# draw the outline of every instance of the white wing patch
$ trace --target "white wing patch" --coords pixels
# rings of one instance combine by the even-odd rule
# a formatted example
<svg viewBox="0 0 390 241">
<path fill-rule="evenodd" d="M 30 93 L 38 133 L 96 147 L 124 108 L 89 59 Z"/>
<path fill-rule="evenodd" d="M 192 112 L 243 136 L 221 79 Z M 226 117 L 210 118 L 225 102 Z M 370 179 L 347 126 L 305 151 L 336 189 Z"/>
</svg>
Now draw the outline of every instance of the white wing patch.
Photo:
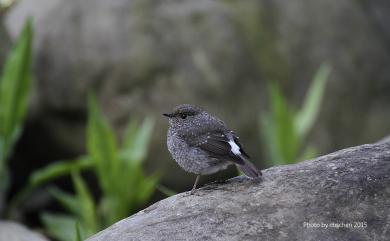
<svg viewBox="0 0 390 241">
<path fill-rule="evenodd" d="M 241 154 L 240 149 L 240 147 L 232 140 L 231 139 L 228 143 L 230 144 L 232 153 L 236 155 L 240 155 Z"/>
</svg>

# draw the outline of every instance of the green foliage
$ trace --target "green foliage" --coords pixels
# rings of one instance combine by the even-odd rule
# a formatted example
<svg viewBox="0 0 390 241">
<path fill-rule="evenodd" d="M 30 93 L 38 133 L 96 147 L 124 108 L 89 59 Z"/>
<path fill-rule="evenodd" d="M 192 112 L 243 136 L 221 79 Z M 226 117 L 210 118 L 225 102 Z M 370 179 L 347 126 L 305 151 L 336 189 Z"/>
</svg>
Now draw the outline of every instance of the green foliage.
<svg viewBox="0 0 390 241">
<path fill-rule="evenodd" d="M 119 167 L 118 162 L 118 152 L 116 140 L 113 131 L 109 126 L 105 119 L 102 116 L 97 106 L 95 98 L 91 96 L 89 100 L 89 114 L 87 130 L 87 144 L 88 154 L 94 162 L 96 172 L 101 187 L 105 193 L 110 192 L 111 188 L 111 184 L 110 182 L 118 172 Z"/>
<path fill-rule="evenodd" d="M 156 188 L 158 180 L 157 175 L 145 176 L 142 165 L 146 156 L 153 128 L 153 123 L 152 119 L 146 119 L 141 125 L 136 121 L 132 121 L 128 124 L 123 141 L 123 145 L 119 147 L 113 130 L 99 110 L 95 97 L 91 95 L 89 99 L 89 110 L 87 130 L 87 155 L 75 161 L 64 161 L 55 163 L 43 169 L 36 171 L 30 178 L 28 191 L 29 190 L 61 176 L 71 174 L 75 191 L 75 194 L 67 193 L 55 187 L 48 188 L 51 194 L 71 215 L 46 214 L 42 216 L 42 221 L 52 236 L 62 241 L 68 241 L 87 237 L 98 231 L 127 216 L 142 206 L 151 196 Z M 79 173 L 83 170 L 91 170 L 96 174 L 102 194 L 101 198 L 96 202 L 88 187 Z M 63 224 L 66 230 L 60 229 L 58 223 Z"/>
<path fill-rule="evenodd" d="M 76 190 L 76 197 L 75 199 L 79 205 L 80 208 L 78 210 L 74 210 L 78 215 L 78 219 L 82 225 L 84 223 L 84 227 L 88 234 L 95 234 L 98 230 L 98 222 L 97 217 L 95 211 L 95 203 L 93 198 L 86 184 L 77 172 L 72 174 L 73 184 Z"/>
<path fill-rule="evenodd" d="M 154 190 L 158 180 L 157 176 L 145 177 L 142 166 L 142 162 L 146 156 L 147 148 L 153 128 L 153 123 L 150 119 L 146 119 L 140 127 L 136 121 L 130 122 L 125 133 L 123 148 L 119 151 L 112 130 L 102 116 L 97 107 L 95 98 L 91 96 L 89 100 L 89 118 L 87 131 L 88 153 L 95 162 L 94 166 L 98 177 L 103 194 L 101 205 L 101 214 L 105 222 L 104 225 L 109 225 L 120 219 L 125 217 L 149 199 Z"/>
<path fill-rule="evenodd" d="M 80 176 L 78 172 L 73 172 L 71 175 L 76 194 L 75 195 L 67 193 L 55 187 L 49 188 L 49 193 L 59 201 L 59 202 L 71 215 L 44 213 L 41 215 L 41 219 L 48 233 L 53 237 L 61 241 L 77 240 L 79 237 L 82 240 L 98 231 L 98 219 L 96 215 L 96 209 L 94 200 L 86 184 Z"/>
<path fill-rule="evenodd" d="M 8 184 L 8 175 L 6 166 L 6 162 L 11 152 L 13 147 L 21 132 L 23 122 L 26 116 L 31 75 L 30 69 L 31 65 L 32 53 L 31 47 L 32 43 L 32 26 L 30 18 L 25 24 L 16 44 L 10 53 L 3 68 L 1 77 L 0 78 L 0 192 L 4 192 L 7 188 Z"/>
<path fill-rule="evenodd" d="M 30 175 L 27 185 L 16 195 L 12 198 L 8 206 L 8 217 L 13 217 L 19 205 L 25 200 L 26 200 L 31 193 L 36 188 L 59 178 L 65 176 L 67 176 L 71 173 L 75 171 L 81 171 L 88 170 L 93 168 L 93 162 L 87 157 L 82 157 L 78 159 L 66 161 L 66 160 L 56 162 L 47 166 L 37 170 Z M 53 187 L 49 190 L 52 191 Z"/>
<path fill-rule="evenodd" d="M 171 196 L 175 195 L 178 193 L 169 188 L 160 184 L 160 185 L 157 186 L 157 189 L 163 194 L 168 197 Z"/>
<path fill-rule="evenodd" d="M 95 211 L 95 205 L 92 196 L 84 182 L 78 173 L 73 173 L 72 178 L 76 191 L 76 195 L 67 193 L 55 187 L 49 189 L 50 194 L 54 196 L 67 211 L 73 215 L 53 214 L 45 213 L 40 217 L 49 234 L 55 238 L 61 241 L 77 240 L 79 238 L 84 239 L 98 231 L 97 226 L 97 219 Z M 63 230 L 60 226 L 63 225 Z"/>
<path fill-rule="evenodd" d="M 316 149 L 310 146 L 304 147 L 305 139 L 313 126 L 318 115 L 320 109 L 325 88 L 326 81 L 330 72 L 330 67 L 323 63 L 315 76 L 305 98 L 302 108 L 297 112 L 293 111 L 291 107 L 287 103 L 286 99 L 281 92 L 280 88 L 274 83 L 271 84 L 269 89 L 271 108 L 270 113 L 263 113 L 261 117 L 261 126 L 263 142 L 265 143 L 269 158 L 271 163 L 275 165 L 295 163 L 305 159 L 313 158 L 316 153 Z"/>
<path fill-rule="evenodd" d="M 76 241 L 80 241 L 84 240 L 84 239 L 81 233 L 81 229 L 79 223 L 76 223 Z"/>
<path fill-rule="evenodd" d="M 53 214 L 48 213 L 44 213 L 41 215 L 41 219 L 46 228 L 47 231 L 50 235 L 58 240 L 63 241 L 74 240 L 77 235 L 77 230 L 75 230 L 76 225 L 77 223 L 76 219 L 72 216 L 71 215 Z"/>
<path fill-rule="evenodd" d="M 325 88 L 325 85 L 331 70 L 328 64 L 322 64 L 316 74 L 306 96 L 304 101 L 303 106 L 295 116 L 295 123 L 298 135 L 304 137 L 306 136 L 314 124 L 320 110 Z"/>
<path fill-rule="evenodd" d="M 34 172 L 29 178 L 28 187 L 30 188 L 34 188 L 42 185 L 63 176 L 70 175 L 68 174 L 75 171 L 86 170 L 93 168 L 93 163 L 90 158 L 86 157 L 82 157 L 78 159 L 73 161 L 58 161 L 52 164 L 50 164 Z"/>
</svg>

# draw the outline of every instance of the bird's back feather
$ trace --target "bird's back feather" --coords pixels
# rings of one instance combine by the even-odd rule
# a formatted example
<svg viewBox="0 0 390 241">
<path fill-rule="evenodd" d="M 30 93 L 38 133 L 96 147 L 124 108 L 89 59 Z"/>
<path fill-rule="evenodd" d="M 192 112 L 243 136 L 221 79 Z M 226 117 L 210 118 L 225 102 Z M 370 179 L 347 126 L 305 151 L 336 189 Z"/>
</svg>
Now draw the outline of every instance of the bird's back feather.
<svg viewBox="0 0 390 241">
<path fill-rule="evenodd" d="M 210 158 L 213 158 L 222 161 L 226 161 L 235 163 L 243 173 L 249 177 L 254 178 L 258 178 L 261 176 L 261 172 L 249 161 L 249 157 L 242 148 L 238 141 L 238 138 L 231 133 L 232 132 L 226 133 L 222 131 L 207 132 L 192 138 L 187 138 L 187 141 L 191 147 L 192 146 L 200 148 L 208 154 Z"/>
</svg>

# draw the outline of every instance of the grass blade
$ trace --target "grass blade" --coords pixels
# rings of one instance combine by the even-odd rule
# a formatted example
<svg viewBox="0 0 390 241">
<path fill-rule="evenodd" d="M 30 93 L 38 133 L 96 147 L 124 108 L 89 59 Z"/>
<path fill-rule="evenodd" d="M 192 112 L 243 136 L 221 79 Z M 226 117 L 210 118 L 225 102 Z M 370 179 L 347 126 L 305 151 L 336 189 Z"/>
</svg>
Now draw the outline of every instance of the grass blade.
<svg viewBox="0 0 390 241">
<path fill-rule="evenodd" d="M 286 101 L 282 94 L 280 89 L 276 83 L 272 83 L 270 87 L 272 112 L 272 127 L 273 125 L 272 135 L 275 135 L 275 139 L 278 152 L 281 157 L 284 164 L 294 163 L 297 155 L 299 144 L 300 144 L 295 131 L 294 126 L 294 122 L 293 115 L 291 111 L 288 106 Z"/>
<path fill-rule="evenodd" d="M 82 222 L 85 226 L 88 235 L 89 234 L 93 234 L 97 232 L 98 230 L 98 222 L 97 217 L 95 211 L 95 203 L 91 194 L 87 186 L 79 174 L 80 173 L 74 172 L 72 175 L 73 184 L 76 189 L 77 198 L 80 206 L 80 211 L 79 211 Z"/>
<path fill-rule="evenodd" d="M 47 213 L 43 213 L 41 216 L 41 220 L 49 234 L 53 237 L 60 241 L 74 241 L 74 237 L 76 221 L 74 217 L 68 215 L 64 215 Z"/>
<path fill-rule="evenodd" d="M 310 86 L 305 98 L 303 105 L 301 109 L 297 114 L 295 119 L 295 123 L 298 135 L 304 138 L 312 127 L 319 113 L 323 97 L 325 90 L 325 85 L 328 78 L 330 74 L 331 70 L 330 66 L 324 62 L 320 67 L 315 76 Z"/>
<path fill-rule="evenodd" d="M 178 193 L 169 188 L 165 186 L 160 184 L 161 185 L 157 185 L 157 189 L 163 194 L 168 197 L 171 196 L 175 195 Z"/>
<path fill-rule="evenodd" d="M 89 111 L 87 131 L 87 143 L 88 153 L 92 159 L 95 163 L 95 167 L 100 185 L 105 193 L 110 193 L 112 189 L 111 180 L 117 175 L 119 164 L 117 153 L 118 153 L 116 141 L 113 131 L 104 118 L 101 113 L 97 105 L 96 97 L 93 95 L 89 95 Z"/>
<path fill-rule="evenodd" d="M 80 171 L 92 168 L 94 163 L 89 158 L 84 157 L 74 161 L 59 161 L 49 165 L 32 173 L 29 179 L 29 187 L 36 187 L 53 180 L 63 176 L 70 175 L 74 171 Z"/>
<path fill-rule="evenodd" d="M 79 222 L 76 222 L 76 228 L 75 226 L 76 230 L 76 239 L 74 240 L 78 241 L 82 241 L 85 240 L 81 237 L 83 237 L 81 229 Z"/>
<path fill-rule="evenodd" d="M 28 198 L 28 197 L 34 189 L 44 184 L 61 177 L 69 175 L 74 171 L 80 171 L 90 169 L 93 167 L 93 163 L 89 158 L 83 157 L 75 161 L 60 161 L 56 162 L 38 170 L 34 171 L 30 176 L 27 185 L 20 191 L 9 201 L 8 210 L 8 215 L 11 215 L 22 202 Z"/>
<path fill-rule="evenodd" d="M 57 199 L 60 204 L 71 213 L 73 214 L 80 215 L 79 200 L 74 196 L 65 192 L 60 189 L 56 187 L 52 187 L 48 189 L 49 193 L 56 199 Z"/>
<path fill-rule="evenodd" d="M 284 164 L 277 142 L 277 136 L 272 118 L 269 113 L 264 113 L 261 117 L 260 119 L 261 133 L 260 133 L 264 143 L 266 145 L 267 153 L 268 160 L 267 161 L 271 166 L 274 165 L 280 165 Z"/>
<path fill-rule="evenodd" d="M 20 133 L 21 125 L 25 117 L 27 109 L 29 88 L 30 86 L 31 70 L 30 70 L 32 55 L 32 29 L 31 18 L 25 24 L 21 34 L 15 46 L 7 58 L 0 81 L 0 140 L 0 174 L 4 171 L 6 159 L 9 155 L 13 145 Z"/>
<path fill-rule="evenodd" d="M 147 118 L 143 122 L 141 127 L 138 126 L 136 121 L 131 121 L 126 131 L 125 141 L 123 147 L 122 156 L 126 160 L 140 162 L 144 160 L 146 156 L 151 136 L 153 130 L 154 122 L 151 118 Z"/>
</svg>

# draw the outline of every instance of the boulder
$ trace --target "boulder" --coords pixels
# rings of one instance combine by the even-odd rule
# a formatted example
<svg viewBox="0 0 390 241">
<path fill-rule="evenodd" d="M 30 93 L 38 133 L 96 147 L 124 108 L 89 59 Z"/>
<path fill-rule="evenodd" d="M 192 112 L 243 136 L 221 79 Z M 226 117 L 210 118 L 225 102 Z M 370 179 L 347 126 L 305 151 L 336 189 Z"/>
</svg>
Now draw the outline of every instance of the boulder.
<svg viewBox="0 0 390 241">
<path fill-rule="evenodd" d="M 0 241 L 49 241 L 49 239 L 48 239 L 41 234 L 31 230 L 20 224 L 14 222 L 8 221 L 0 221 Z"/>
<path fill-rule="evenodd" d="M 370 144 L 353 147 L 293 165 L 278 166 L 263 170 L 264 182 L 259 182 L 238 176 L 223 183 L 214 183 L 198 189 L 194 195 L 190 195 L 188 192 L 169 197 L 119 222 L 91 237 L 86 241 L 167 240 L 314 240 L 322 241 L 367 240 L 387 240 L 390 236 L 390 142 L 378 144 Z"/>
</svg>

